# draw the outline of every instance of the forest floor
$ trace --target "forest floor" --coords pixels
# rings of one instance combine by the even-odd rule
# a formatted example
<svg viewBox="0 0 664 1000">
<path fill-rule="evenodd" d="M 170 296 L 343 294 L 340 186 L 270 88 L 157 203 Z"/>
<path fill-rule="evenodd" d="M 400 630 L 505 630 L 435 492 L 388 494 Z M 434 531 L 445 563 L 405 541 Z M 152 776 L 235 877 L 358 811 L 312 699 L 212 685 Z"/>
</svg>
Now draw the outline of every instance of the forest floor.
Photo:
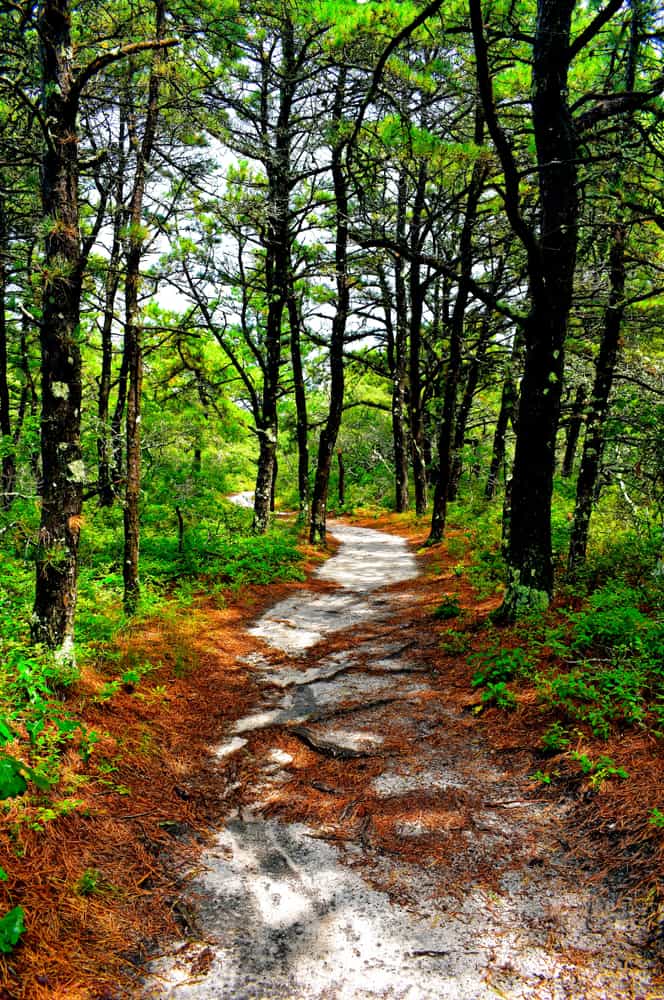
<svg viewBox="0 0 664 1000">
<path fill-rule="evenodd" d="M 21 848 L 37 875 L 23 884 L 24 906 L 33 915 L 24 944 L 0 963 L 0 1000 L 114 1000 L 121 997 L 184 1000 L 320 1000 L 460 998 L 659 1000 L 664 997 L 660 929 L 653 921 L 653 879 L 637 857 L 613 782 L 589 796 L 573 783 L 556 795 L 531 778 L 541 754 L 536 706 L 527 694 L 513 713 L 479 705 L 467 656 L 442 651 L 449 630 L 463 628 L 471 644 L 487 642 L 481 631 L 497 598 L 479 599 L 443 546 L 422 550 L 422 531 L 389 517 L 332 524 L 331 558 L 309 549 L 308 582 L 249 589 L 223 609 L 202 599 L 187 618 L 141 628 L 128 638 L 133 654 L 160 647 L 165 679 L 140 695 L 129 687 L 87 720 L 105 733 L 99 752 L 109 763 L 106 782 L 81 791 L 90 807 L 38 832 L 21 831 Z M 626 753 L 639 753 L 649 784 L 660 782 L 661 757 L 637 736 L 624 741 Z M 436 621 L 432 611 L 451 590 L 463 609 L 463 624 Z M 93 892 L 71 892 L 90 871 L 98 879 Z"/>
<path fill-rule="evenodd" d="M 430 627 L 430 614 L 448 570 L 419 580 L 417 560 L 404 540 L 373 528 L 331 524 L 340 547 L 311 583 L 266 611 L 248 631 L 265 645 L 240 657 L 259 694 L 255 704 L 228 728 L 215 752 L 225 777 L 226 820 L 201 858 L 201 869 L 190 884 L 192 922 L 189 935 L 169 954 L 153 964 L 147 996 L 191 1000 L 409 998 L 625 998 L 662 996 L 644 922 L 588 854 L 574 852 L 573 803 L 542 797 L 528 773 L 532 768 L 531 748 L 512 741 L 493 747 L 480 730 L 471 710 L 478 699 L 456 671 L 440 672 L 435 654 L 439 638 Z"/>
</svg>

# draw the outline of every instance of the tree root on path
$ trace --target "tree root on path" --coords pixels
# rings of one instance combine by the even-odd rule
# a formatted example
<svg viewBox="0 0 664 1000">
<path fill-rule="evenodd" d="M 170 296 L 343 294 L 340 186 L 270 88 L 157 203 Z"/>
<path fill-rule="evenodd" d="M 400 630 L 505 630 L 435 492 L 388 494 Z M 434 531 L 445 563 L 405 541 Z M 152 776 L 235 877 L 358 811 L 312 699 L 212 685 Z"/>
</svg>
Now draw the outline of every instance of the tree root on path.
<svg viewBox="0 0 664 1000">
<path fill-rule="evenodd" d="M 368 750 L 355 749 L 348 747 L 341 747 L 323 738 L 317 738 L 307 727 L 296 727 L 289 730 L 290 734 L 296 737 L 308 747 L 319 754 L 339 760 L 370 757 L 371 756 L 381 756 L 381 753 Z"/>
</svg>

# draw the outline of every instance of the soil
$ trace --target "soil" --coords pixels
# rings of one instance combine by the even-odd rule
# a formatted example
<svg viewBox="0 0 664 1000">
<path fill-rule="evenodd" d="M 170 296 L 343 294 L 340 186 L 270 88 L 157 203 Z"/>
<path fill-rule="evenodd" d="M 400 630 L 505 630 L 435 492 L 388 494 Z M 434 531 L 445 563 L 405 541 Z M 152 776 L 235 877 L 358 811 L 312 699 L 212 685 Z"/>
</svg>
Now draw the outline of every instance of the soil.
<svg viewBox="0 0 664 1000">
<path fill-rule="evenodd" d="M 215 752 L 221 770 L 233 774 L 223 790 L 223 820 L 187 888 L 188 933 L 152 965 L 142 996 L 178 1000 L 318 1000 L 464 998 L 586 998 L 592 1000 L 664 996 L 644 910 L 622 894 L 620 878 L 607 879 L 599 857 L 572 850 L 578 813 L 573 799 L 544 797 L 529 775 L 534 757 L 529 746 L 490 744 L 474 713 L 476 698 L 465 678 L 441 670 L 438 641 L 413 552 L 404 539 L 363 526 L 331 525 L 340 548 L 318 571 L 316 584 L 299 589 L 261 615 L 247 633 L 261 644 L 238 658 L 256 694 L 248 710 L 226 726 Z"/>
<path fill-rule="evenodd" d="M 5 908 L 22 903 L 27 929 L 15 951 L 0 957 L 0 1000 L 125 1000 L 129 998 L 320 1000 L 508 997 L 514 1000 L 664 998 L 662 973 L 664 833 L 647 822 L 653 805 L 661 803 L 662 745 L 635 729 L 594 746 L 587 732 L 583 744 L 594 757 L 607 752 L 631 777 L 590 789 L 562 756 L 542 760 L 540 734 L 549 721 L 525 685 L 513 713 L 479 705 L 469 653 L 487 646 L 487 616 L 499 598 L 477 598 L 462 567 L 461 536 L 424 550 L 422 529 L 394 516 L 334 525 L 327 552 L 304 546 L 308 582 L 255 587 L 195 601 L 188 613 L 132 625 L 112 660 L 102 648 L 75 697 L 64 693 L 66 707 L 100 735 L 89 762 L 74 747 L 65 760 L 57 795 L 79 799 L 77 811 L 46 821 L 36 801 L 10 800 L 0 836 L 0 863 L 10 875 L 2 887 Z M 148 661 L 154 666 L 138 685 L 124 684 L 110 700 L 99 696 L 107 682 Z M 447 594 L 458 601 L 463 614 L 448 623 L 433 614 Z M 544 766 L 559 773 L 555 788 L 544 787 L 530 776 Z"/>
</svg>

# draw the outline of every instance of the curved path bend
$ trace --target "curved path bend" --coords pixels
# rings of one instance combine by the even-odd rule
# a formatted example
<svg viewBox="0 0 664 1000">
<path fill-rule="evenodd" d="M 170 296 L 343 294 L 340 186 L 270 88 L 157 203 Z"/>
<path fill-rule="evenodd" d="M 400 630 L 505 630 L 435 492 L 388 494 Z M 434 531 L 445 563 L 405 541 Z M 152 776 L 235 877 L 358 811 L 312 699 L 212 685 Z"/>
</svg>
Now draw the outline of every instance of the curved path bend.
<svg viewBox="0 0 664 1000">
<path fill-rule="evenodd" d="M 407 583 L 418 574 L 415 561 L 404 540 L 373 530 L 335 524 L 331 530 L 342 545 L 317 576 L 336 586 L 327 593 L 304 588 L 263 615 L 250 631 L 264 642 L 264 653 L 247 656 L 247 666 L 261 678 L 265 696 L 250 715 L 236 722 L 216 751 L 221 766 L 241 777 L 229 786 L 229 815 L 191 885 L 199 933 L 154 965 L 146 996 L 188 1000 L 495 1000 L 495 996 L 517 1000 L 605 1000 L 657 996 L 638 928 L 614 901 L 588 886 L 560 841 L 562 807 L 531 798 L 531 785 L 515 778 L 486 748 L 474 727 L 447 708 L 436 677 L 398 619 L 414 600 Z M 323 778 L 298 785 L 298 752 L 285 750 L 295 739 L 321 757 Z M 270 818 L 271 807 L 290 793 L 294 803 L 289 820 Z M 308 798 L 329 796 L 329 818 L 323 823 Z M 242 782 L 243 765 L 251 763 L 252 787 Z M 349 803 L 344 770 L 356 791 Z"/>
</svg>

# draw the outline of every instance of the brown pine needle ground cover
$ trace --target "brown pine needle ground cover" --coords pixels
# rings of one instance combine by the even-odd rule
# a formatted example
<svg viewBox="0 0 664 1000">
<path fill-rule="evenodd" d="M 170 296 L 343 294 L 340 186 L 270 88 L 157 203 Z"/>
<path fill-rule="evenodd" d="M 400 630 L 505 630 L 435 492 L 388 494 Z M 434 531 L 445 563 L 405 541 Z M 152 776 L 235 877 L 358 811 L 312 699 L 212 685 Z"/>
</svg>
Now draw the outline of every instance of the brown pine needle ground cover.
<svg viewBox="0 0 664 1000">
<path fill-rule="evenodd" d="M 64 757 L 59 784 L 46 796 L 37 793 L 6 801 L 0 838 L 0 864 L 10 876 L 0 887 L 0 913 L 20 904 L 25 912 L 26 931 L 12 954 L 0 955 L 0 1000 L 103 1000 L 136 995 L 136 975 L 147 953 L 155 950 L 158 940 L 179 935 L 190 917 L 179 908 L 178 897 L 213 824 L 220 822 L 234 789 L 233 763 L 220 762 L 212 753 L 226 724 L 248 711 L 256 697 L 252 679 L 237 660 L 259 646 L 245 630 L 260 611 L 299 587 L 298 583 L 246 588 L 222 609 L 203 596 L 187 613 L 137 626 L 119 638 L 122 664 L 131 667 L 147 659 L 160 665 L 135 684 L 126 684 L 109 699 L 98 698 L 109 678 L 123 672 L 117 661 L 86 668 L 75 692 L 67 697 L 64 708 L 102 736 L 86 764 L 74 749 Z M 332 544 L 326 555 L 303 546 L 306 570 L 311 571 L 335 549 Z M 58 815 L 58 802 L 76 802 L 70 815 Z"/>
<path fill-rule="evenodd" d="M 478 704 L 480 697 L 471 684 L 475 669 L 468 657 L 492 643 L 508 649 L 523 643 L 519 625 L 497 628 L 489 623 L 488 614 L 500 603 L 500 595 L 479 601 L 464 572 L 459 574 L 459 561 L 447 554 L 449 540 L 466 533 L 452 529 L 443 544 L 417 551 L 422 575 L 408 585 L 419 595 L 418 607 L 408 611 L 409 622 L 404 622 L 404 635 L 416 634 L 423 638 L 417 655 L 435 668 L 444 704 L 467 717 L 471 733 L 476 726 L 500 760 L 517 774 L 532 774 L 545 770 L 553 775 L 550 787 L 533 781 L 543 798 L 570 800 L 569 828 L 564 832 L 571 852 L 577 855 L 581 864 L 591 861 L 597 879 L 607 878 L 646 906 L 650 919 L 652 945 L 664 959 L 664 830 L 651 822 L 653 808 L 664 804 L 664 741 L 643 728 L 615 725 L 607 739 L 596 738 L 587 724 L 574 722 L 575 742 L 560 753 L 546 753 L 541 745 L 544 732 L 557 718 L 555 710 L 547 709 L 538 698 L 533 683 L 519 677 L 511 686 L 517 701 L 513 712 Z M 606 756 L 627 773 L 628 779 L 606 780 L 593 784 L 592 776 L 584 775 L 572 753 L 582 754 L 595 761 Z M 408 536 L 415 547 L 423 546 L 427 536 L 411 519 L 392 515 L 359 523 Z M 464 615 L 449 622 L 437 622 L 431 614 L 447 594 L 456 597 Z M 545 617 L 551 627 L 561 622 L 561 600 L 555 601 Z M 555 672 L 558 662 L 547 650 L 542 650 L 542 666 Z M 464 653 L 447 652 L 458 644 L 458 635 L 466 639 Z M 471 558 L 467 554 L 462 561 L 467 565 Z"/>
<path fill-rule="evenodd" d="M 335 842 L 375 885 L 407 904 L 422 888 L 395 877 L 396 866 L 417 863 L 449 873 L 448 893 L 461 899 L 470 882 L 491 887 L 496 876 L 482 853 L 470 850 L 463 831 L 489 824 L 486 813 L 519 806 L 477 780 L 490 745 L 497 770 L 520 779 L 545 767 L 556 776 L 551 785 L 531 784 L 544 801 L 565 799 L 567 822 L 560 835 L 584 880 L 611 878 L 614 886 L 648 903 L 654 945 L 662 932 L 661 888 L 664 869 L 664 832 L 648 822 L 652 806 L 661 801 L 662 743 L 635 729 L 599 741 L 580 724 L 575 747 L 544 756 L 540 737 L 554 717 L 542 709 L 532 683 L 513 683 L 516 704 L 512 712 L 484 705 L 470 682 L 475 669 L 468 657 L 497 640 L 507 649 L 519 645 L 519 628 L 495 630 L 487 619 L 499 596 L 478 599 L 463 569 L 470 557 L 459 558 L 453 530 L 444 544 L 424 550 L 425 527 L 408 518 L 387 515 L 354 522 L 408 536 L 418 555 L 422 576 L 408 583 L 409 599 L 389 624 L 390 636 L 406 654 L 407 667 L 393 678 L 395 686 L 410 679 L 408 671 L 425 670 L 429 691 L 413 695 L 408 708 L 420 727 L 430 722 L 426 740 L 476 779 L 441 799 L 420 786 L 380 798 L 370 788 L 389 753 L 417 774 L 418 747 L 404 737 L 402 722 L 388 696 L 378 708 L 383 744 L 343 759 L 316 744 L 315 725 L 253 731 L 242 756 L 219 760 L 213 753 L 231 722 L 251 712 L 259 692 L 246 656 L 263 648 L 245 630 L 261 610 L 304 584 L 252 589 L 222 611 L 202 600 L 188 618 L 140 628 L 125 640 L 131 662 L 158 648 L 163 667 L 107 702 L 96 704 L 88 699 L 104 680 L 93 672 L 87 678 L 86 724 L 108 734 L 94 750 L 90 782 L 77 786 L 77 776 L 85 770 L 73 753 L 62 791 L 83 800 L 83 806 L 35 831 L 24 819 L 8 843 L 11 899 L 27 909 L 27 933 L 18 949 L 0 962 L 1 998 L 83 1000 L 137 996 L 141 962 L 169 938 L 196 933 L 195 916 L 181 899 L 209 830 L 232 810 L 252 802 L 266 751 L 280 749 L 292 757 L 287 776 L 265 804 L 266 813 L 307 823 L 313 835 Z M 515 867 L 541 864 L 543 846 L 534 835 L 505 834 L 493 820 L 490 836 L 505 839 L 505 853 Z M 606 780 L 595 788 L 570 755 L 570 750 L 611 758 L 630 775 L 629 780 Z M 449 621 L 436 620 L 434 610 L 449 596 L 457 600 L 463 615 Z M 344 648 L 349 636 L 333 635 L 315 648 L 323 656 Z M 352 848 L 360 842 L 378 861 L 368 868 Z M 361 731 L 362 717 L 350 704 L 345 719 Z M 363 640 L 381 627 L 368 622 L 362 628 Z M 328 590 L 328 584 L 308 580 L 306 588 Z M 310 552 L 310 566 L 322 557 Z"/>
</svg>

